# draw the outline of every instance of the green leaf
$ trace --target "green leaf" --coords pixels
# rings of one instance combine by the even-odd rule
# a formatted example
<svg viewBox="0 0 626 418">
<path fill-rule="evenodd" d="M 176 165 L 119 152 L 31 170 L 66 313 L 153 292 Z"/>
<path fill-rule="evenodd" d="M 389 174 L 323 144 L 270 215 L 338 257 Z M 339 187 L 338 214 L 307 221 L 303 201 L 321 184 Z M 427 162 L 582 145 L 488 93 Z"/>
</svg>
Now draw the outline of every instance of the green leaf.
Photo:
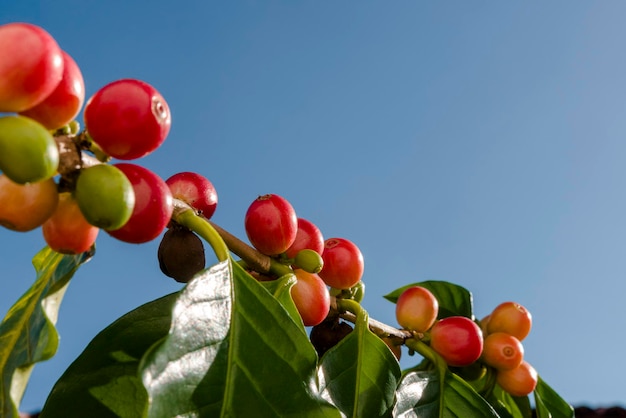
<svg viewBox="0 0 626 418">
<path fill-rule="evenodd" d="M 297 279 L 295 275 L 291 274 L 292 275 L 287 275 L 275 280 L 260 282 L 280 303 L 297 325 L 298 325 L 302 332 L 306 334 L 306 330 L 301 317 L 292 299 L 290 290 L 296 283 Z M 235 264 L 235 269 L 242 267 Z M 242 273 L 248 274 L 242 269 Z"/>
<path fill-rule="evenodd" d="M 188 417 L 242 416 L 266 417 L 285 416 L 302 417 L 339 416 L 339 412 L 318 395 L 315 380 L 317 356 L 307 337 L 274 296 L 255 280 L 226 261 L 195 277 L 181 293 L 174 306 L 170 331 L 166 338 L 146 353 L 141 366 L 141 376 L 150 398 L 149 417 L 183 416 Z"/>
<path fill-rule="evenodd" d="M 574 408 L 564 400 L 544 381 L 539 377 L 537 385 L 534 392 L 534 396 L 536 405 L 537 417 L 540 418 L 574 418 Z"/>
<path fill-rule="evenodd" d="M 357 316 L 354 330 L 332 348 L 323 355 L 318 373 L 318 377 L 323 395 L 339 408 L 346 416 L 359 418 L 389 416 L 394 403 L 395 390 L 398 384 L 401 374 L 399 364 L 390 350 L 383 341 L 369 330 L 367 313 L 362 309 Z"/>
<path fill-rule="evenodd" d="M 435 418 L 439 416 L 439 402 L 443 401 L 443 411 L 442 416 L 446 418 L 478 418 L 499 417 L 496 412 L 487 401 L 478 394 L 467 382 L 450 372 L 446 373 L 443 394 L 440 390 L 438 371 L 434 370 L 408 373 L 402 380 L 397 391 L 398 400 L 393 412 L 393 417 L 412 418 Z"/>
<path fill-rule="evenodd" d="M 401 287 L 384 296 L 389 301 L 396 303 L 398 298 L 407 288 L 415 286 L 421 286 L 431 291 L 437 299 L 439 303 L 439 311 L 438 318 L 440 319 L 451 316 L 465 316 L 474 319 L 473 310 L 473 296 L 468 290 L 458 285 L 444 281 L 423 281 Z"/>
<path fill-rule="evenodd" d="M 35 363 L 50 359 L 56 353 L 59 338 L 55 326 L 60 305 L 68 284 L 76 269 L 91 258 L 93 251 L 75 255 L 64 255 L 57 253 L 46 247 L 32 259 L 38 277 L 34 283 L 8 311 L 0 326 L 0 366 L 2 370 L 2 378 L 0 382 L 0 416 L 7 418 L 18 417 L 18 407 Z"/>
<path fill-rule="evenodd" d="M 521 397 L 511 395 L 502 389 L 499 385 L 495 385 L 491 394 L 488 400 L 490 403 L 502 418 L 532 418 L 532 410 L 529 399 L 526 395 Z"/>
<path fill-rule="evenodd" d="M 166 336 L 170 326 L 172 309 L 178 293 L 174 293 L 143 305 L 121 317 L 98 334 L 55 384 L 44 406 L 41 418 L 57 418 L 110 417 L 136 418 L 142 416 L 147 408 L 148 397 L 138 373 L 140 360 L 144 354 L 153 344 Z"/>
</svg>

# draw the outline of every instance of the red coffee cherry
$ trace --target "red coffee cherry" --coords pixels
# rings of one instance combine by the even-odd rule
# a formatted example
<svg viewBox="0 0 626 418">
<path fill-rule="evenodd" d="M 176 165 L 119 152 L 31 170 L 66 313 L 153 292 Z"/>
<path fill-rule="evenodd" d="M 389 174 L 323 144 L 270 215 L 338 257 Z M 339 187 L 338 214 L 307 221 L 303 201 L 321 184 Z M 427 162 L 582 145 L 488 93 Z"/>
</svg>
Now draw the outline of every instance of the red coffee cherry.
<svg viewBox="0 0 626 418">
<path fill-rule="evenodd" d="M 293 243 L 286 251 L 286 256 L 291 259 L 295 258 L 299 251 L 306 249 L 309 249 L 314 251 L 321 255 L 324 249 L 324 238 L 319 228 L 312 222 L 302 218 L 297 218 L 297 228 L 296 237 Z"/>
<path fill-rule="evenodd" d="M 212 183 L 205 177 L 195 172 L 180 172 L 167 179 L 166 183 L 171 191 L 173 197 L 183 201 L 200 213 L 208 220 L 212 217 L 217 207 L 218 199 L 216 190 Z"/>
<path fill-rule="evenodd" d="M 79 113 L 83 105 L 85 98 L 85 90 L 83 76 L 77 64 L 70 55 L 62 51 L 64 66 L 63 75 L 61 80 L 54 91 L 41 102 L 35 106 L 19 113 L 37 121 L 50 130 L 54 130 L 62 127 L 72 121 Z"/>
<path fill-rule="evenodd" d="M 244 223 L 246 233 L 250 242 L 258 251 L 269 256 L 281 254 L 287 250 L 295 240 L 297 232 L 297 217 L 295 211 L 290 203 L 284 198 L 275 194 L 266 194 L 257 198 L 249 207 L 246 213 Z"/>
<path fill-rule="evenodd" d="M 106 231 L 112 236 L 122 241 L 139 244 L 150 241 L 158 237 L 168 224 L 173 211 L 173 200 L 169 187 L 157 174 L 139 165 L 127 163 L 119 163 L 114 166 L 123 172 L 130 182 L 133 188 L 135 196 L 135 204 L 129 220 L 119 229 Z"/>
<path fill-rule="evenodd" d="M 431 338 L 430 343 L 432 349 L 442 356 L 448 365 L 459 367 L 467 366 L 479 359 L 483 350 L 483 338 L 482 333 L 478 325 L 468 318 L 461 316 L 452 316 L 440 320 L 435 323 L 431 329 L 430 334 Z"/>
<path fill-rule="evenodd" d="M 349 289 L 358 283 L 361 279 L 364 269 L 364 262 L 362 254 L 359 248 L 352 242 L 344 238 L 330 238 L 325 241 L 325 246 L 322 255 L 324 266 L 319 274 L 326 284 L 337 289 Z"/>
<path fill-rule="evenodd" d="M 38 104 L 51 94 L 60 82 L 63 74 L 63 59 L 60 47 L 52 36 L 41 27 L 26 23 L 11 23 L 0 26 L 0 112 L 21 112 Z"/>
<path fill-rule="evenodd" d="M 87 102 L 84 112 L 84 118 L 87 131 L 93 140 L 101 147 L 104 152 L 113 157 L 124 160 L 129 160 L 142 157 L 150 153 L 160 146 L 169 132 L 171 123 L 171 116 L 169 108 L 165 100 L 157 90 L 147 83 L 134 79 L 122 79 L 113 82 L 101 88 Z"/>
<path fill-rule="evenodd" d="M 300 269 L 295 269 L 294 272 L 297 278 L 297 283 L 291 288 L 291 295 L 295 305 L 299 312 L 305 326 L 313 326 L 321 323 L 327 317 L 330 307 L 330 296 L 327 288 L 324 282 L 320 279 L 318 275 L 310 273 Z"/>
</svg>

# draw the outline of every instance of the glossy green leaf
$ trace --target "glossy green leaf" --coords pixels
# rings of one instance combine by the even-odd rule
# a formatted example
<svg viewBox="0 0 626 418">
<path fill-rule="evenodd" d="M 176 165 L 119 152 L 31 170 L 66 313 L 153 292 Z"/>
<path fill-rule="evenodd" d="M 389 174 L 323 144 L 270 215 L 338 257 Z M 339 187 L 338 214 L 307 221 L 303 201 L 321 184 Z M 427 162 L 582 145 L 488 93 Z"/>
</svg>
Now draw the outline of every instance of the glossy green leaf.
<svg viewBox="0 0 626 418">
<path fill-rule="evenodd" d="M 306 330 L 301 317 L 292 299 L 290 290 L 297 281 L 296 275 L 286 275 L 276 280 L 260 282 L 280 303 L 294 321 L 300 328 L 302 332 L 306 334 Z M 237 264 L 235 268 L 239 267 Z"/>
<path fill-rule="evenodd" d="M 98 334 L 55 384 L 44 406 L 41 418 L 56 418 L 111 417 L 136 418 L 142 416 L 147 407 L 148 397 L 138 373 L 139 362 L 144 354 L 152 345 L 166 336 L 170 326 L 172 308 L 178 293 L 174 293 L 143 305 L 121 317 Z"/>
<path fill-rule="evenodd" d="M 0 416 L 7 418 L 18 417 L 18 407 L 35 363 L 49 359 L 56 353 L 59 338 L 55 327 L 61 302 L 70 280 L 78 267 L 90 259 L 94 252 L 89 252 L 77 255 L 63 255 L 55 252 L 46 247 L 32 259 L 37 275 L 36 281 L 8 311 L 0 326 L 0 366 L 2 370 L 2 378 L 0 382 Z"/>
<path fill-rule="evenodd" d="M 570 405 L 555 392 L 540 376 L 534 392 L 534 396 L 538 418 L 574 418 L 574 408 Z"/>
<path fill-rule="evenodd" d="M 473 310 L 473 296 L 468 290 L 458 285 L 444 281 L 423 281 L 401 287 L 384 296 L 389 301 L 396 303 L 398 298 L 407 288 L 415 286 L 421 286 L 426 288 L 432 292 L 439 302 L 439 312 L 438 317 L 439 319 L 451 316 L 465 316 L 474 319 Z"/>
<path fill-rule="evenodd" d="M 332 348 L 326 352 L 322 358 L 318 373 L 318 377 L 323 395 L 341 410 L 346 416 L 363 418 L 389 416 L 394 404 L 395 390 L 399 382 L 401 374 L 399 365 L 393 354 L 383 341 L 369 330 L 367 314 L 363 309 L 357 317 L 354 330 Z"/>
<path fill-rule="evenodd" d="M 522 397 L 513 396 L 504 391 L 500 386 L 496 385 L 495 386 L 491 394 L 488 398 L 488 400 L 500 416 L 502 418 L 532 418 L 532 410 L 528 396 Z"/>
<path fill-rule="evenodd" d="M 488 402 L 476 392 L 467 382 L 450 372 L 446 374 L 443 394 L 440 389 L 438 371 L 421 371 L 407 374 L 402 380 L 397 391 L 398 401 L 394 410 L 393 417 L 412 418 L 434 418 L 439 417 L 439 405 L 443 400 L 443 418 L 495 418 L 499 416 Z"/>
<path fill-rule="evenodd" d="M 299 417 L 339 417 L 338 411 L 317 394 L 315 375 L 317 356 L 306 336 L 275 297 L 260 284 L 240 269 L 233 268 L 230 262 L 222 262 L 191 281 L 181 293 L 173 308 L 172 322 L 168 336 L 145 355 L 141 367 L 141 376 L 150 398 L 149 417 L 167 417 L 174 416 L 197 417 L 235 416 L 264 417 L 288 416 Z"/>
</svg>

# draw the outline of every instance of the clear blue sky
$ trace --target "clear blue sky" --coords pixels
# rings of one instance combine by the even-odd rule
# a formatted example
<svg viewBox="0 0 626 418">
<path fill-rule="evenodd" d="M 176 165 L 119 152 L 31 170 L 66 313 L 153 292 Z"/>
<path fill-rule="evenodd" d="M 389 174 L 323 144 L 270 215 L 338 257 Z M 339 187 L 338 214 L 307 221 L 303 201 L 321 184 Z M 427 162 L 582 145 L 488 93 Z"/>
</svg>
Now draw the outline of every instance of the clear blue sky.
<svg viewBox="0 0 626 418">
<path fill-rule="evenodd" d="M 167 99 L 173 114 L 172 130 L 163 147 L 138 162 L 166 178 L 179 171 L 197 171 L 214 181 L 220 200 L 214 221 L 242 238 L 246 207 L 258 194 L 277 193 L 289 199 L 299 215 L 316 223 L 326 236 L 346 237 L 357 243 L 365 256 L 366 308 L 374 318 L 394 324 L 394 307 L 381 296 L 402 285 L 427 279 L 453 281 L 473 291 L 477 316 L 484 316 L 501 301 L 516 300 L 533 312 L 534 328 L 525 342 L 526 356 L 544 378 L 573 405 L 610 406 L 626 402 L 623 384 L 626 310 L 626 52 L 624 48 L 626 3 L 620 1 L 482 2 L 454 1 L 333 2 L 293 1 L 170 1 L 1 0 L 0 23 L 23 20 L 44 26 L 81 66 L 89 95 L 108 82 L 129 76 L 152 83 Z M 77 273 L 66 295 L 58 323 L 62 341 L 56 358 L 36 367 L 22 407 L 27 411 L 39 408 L 56 379 L 99 330 L 133 307 L 180 288 L 159 272 L 156 256 L 157 241 L 138 246 L 119 242 L 101 233 L 97 256 Z M 35 278 L 29 260 L 44 244 L 39 231 L 23 234 L 0 229 L 0 309 L 2 315 Z"/>
</svg>

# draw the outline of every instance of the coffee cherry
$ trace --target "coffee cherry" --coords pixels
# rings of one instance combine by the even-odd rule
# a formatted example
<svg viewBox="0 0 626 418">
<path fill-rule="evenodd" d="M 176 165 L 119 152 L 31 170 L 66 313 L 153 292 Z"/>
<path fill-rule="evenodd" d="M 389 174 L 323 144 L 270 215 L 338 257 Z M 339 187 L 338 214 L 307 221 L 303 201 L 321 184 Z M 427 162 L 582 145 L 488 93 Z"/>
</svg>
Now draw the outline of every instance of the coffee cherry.
<svg viewBox="0 0 626 418">
<path fill-rule="evenodd" d="M 120 169 L 107 164 L 98 164 L 82 170 L 79 175 L 76 183 L 75 198 L 83 214 L 89 223 L 100 228 L 113 230 L 121 228 L 131 217 L 135 203 L 135 197 L 132 184 Z"/>
<path fill-rule="evenodd" d="M 434 323 L 437 317 L 439 305 L 435 296 L 426 288 L 419 286 L 414 286 L 405 290 L 398 298 L 396 305 L 396 318 L 398 322 L 403 328 L 421 333 L 428 331 Z"/>
<path fill-rule="evenodd" d="M 56 172 L 59 161 L 59 153 L 56 143 L 49 131 L 36 121 L 23 116 L 6 116 L 0 118 L 0 170 L 13 181 L 20 184 L 41 181 L 52 177 Z"/>
<path fill-rule="evenodd" d="M 0 225 L 12 230 L 24 232 L 32 230 L 42 225 L 55 211 L 58 201 L 58 197 L 57 186 L 52 178 L 38 182 L 21 185 L 13 182 L 5 175 L 0 175 L 0 219 Z"/>
<path fill-rule="evenodd" d="M 158 249 L 158 256 L 159 266 L 162 272 L 169 277 L 174 278 L 177 282 L 186 283 L 197 273 L 205 268 L 205 256 L 203 243 L 197 235 L 188 229 L 180 227 L 173 227 L 165 232 Z"/>
<path fill-rule="evenodd" d="M 512 395 L 520 397 L 527 396 L 535 390 L 538 380 L 538 375 L 535 369 L 528 362 L 524 361 L 517 367 L 509 370 L 499 370 L 496 375 L 496 382 L 503 390 Z"/>
<path fill-rule="evenodd" d="M 324 249 L 324 239 L 322 233 L 316 225 L 306 219 L 298 218 L 297 221 L 297 228 L 296 237 L 293 243 L 286 251 L 286 256 L 289 258 L 295 258 L 299 251 L 306 249 L 309 249 L 314 251 L 321 255 Z"/>
<path fill-rule="evenodd" d="M 63 59 L 61 50 L 52 36 L 41 27 L 26 23 L 10 23 L 0 26 L 0 112 L 20 112 L 30 108 L 41 102 L 52 93 L 61 80 L 63 73 Z"/>
<path fill-rule="evenodd" d="M 57 252 L 67 254 L 78 254 L 89 250 L 94 243 L 98 235 L 99 229 L 87 222 L 71 193 L 67 192 L 59 193 L 59 199 L 57 207 L 53 214 L 42 226 L 43 237 L 50 248 Z"/>
<path fill-rule="evenodd" d="M 281 254 L 287 250 L 295 240 L 297 231 L 297 217 L 295 211 L 289 202 L 281 196 L 273 194 L 267 194 L 257 198 L 249 207 L 245 216 L 244 222 L 246 233 L 251 244 L 259 251 L 264 254 L 269 256 Z"/>
<path fill-rule="evenodd" d="M 323 260 L 320 254 L 313 250 L 309 249 L 303 249 L 297 253 L 296 258 L 295 256 L 293 267 L 295 268 L 299 268 L 308 272 L 317 274 L 322 270 L 323 266 Z"/>
<path fill-rule="evenodd" d="M 319 357 L 323 356 L 325 352 L 332 348 L 350 333 L 353 329 L 351 325 L 343 321 L 339 322 L 337 318 L 334 319 L 326 320 L 312 327 L 309 337 L 312 344 L 316 350 Z"/>
<path fill-rule="evenodd" d="M 529 311 L 523 306 L 517 303 L 510 301 L 502 303 L 495 308 L 489 316 L 487 327 L 489 333 L 500 332 L 504 332 L 514 336 L 521 341 L 529 334 L 532 326 L 532 317 Z"/>
<path fill-rule="evenodd" d="M 122 79 L 111 83 L 98 90 L 87 102 L 84 112 L 84 118 L 86 129 L 91 137 L 102 149 L 106 153 L 115 158 L 126 160 L 140 158 L 150 153 L 160 146 L 169 132 L 171 121 L 171 116 L 169 108 L 165 100 L 157 90 L 149 84 L 139 80 L 131 79 Z"/>
<path fill-rule="evenodd" d="M 85 90 L 83 76 L 78 66 L 71 56 L 64 51 L 62 51 L 64 63 L 64 67 L 62 79 L 54 91 L 41 102 L 35 106 L 19 113 L 37 121 L 50 130 L 58 129 L 71 122 L 78 114 L 82 107 L 85 97 Z"/>
<path fill-rule="evenodd" d="M 431 341 L 430 339 L 431 348 L 444 358 L 448 365 L 459 367 L 467 366 L 480 358 L 483 348 L 483 340 L 482 333 L 478 325 L 468 318 L 461 316 L 452 316 L 440 320 L 435 323 L 430 331 Z"/>
<path fill-rule="evenodd" d="M 173 201 L 170 190 L 165 182 L 157 175 L 151 171 L 136 164 L 123 163 L 113 165 L 123 172 L 132 185 L 135 198 L 135 204 L 130 218 L 120 229 L 106 231 L 112 236 L 122 241 L 139 244 L 153 240 L 166 228 L 173 211 Z"/>
<path fill-rule="evenodd" d="M 339 289 L 348 289 L 357 284 L 363 275 L 364 267 L 364 263 L 362 254 L 358 247 L 352 242 L 344 238 L 330 238 L 325 241 L 325 247 L 322 254 L 324 266 L 318 275 L 323 279 L 325 283 L 334 288 Z"/>
<path fill-rule="evenodd" d="M 500 370 L 509 370 L 517 367 L 522 363 L 524 356 L 524 349 L 522 343 L 515 337 L 509 334 L 501 332 L 495 332 L 487 336 L 484 340 L 484 344 L 482 358 L 486 364 Z"/>
<path fill-rule="evenodd" d="M 183 201 L 192 207 L 207 219 L 210 219 L 214 213 L 218 202 L 218 198 L 216 190 L 212 183 L 206 177 L 194 172 L 180 172 L 167 179 L 166 182 L 171 192 L 173 197 Z"/>
<path fill-rule="evenodd" d="M 295 269 L 294 272 L 297 278 L 297 283 L 291 288 L 291 295 L 295 305 L 299 312 L 305 326 L 312 326 L 320 323 L 327 317 L 330 307 L 330 296 L 325 283 L 315 274 L 309 273 L 300 269 Z"/>
</svg>

